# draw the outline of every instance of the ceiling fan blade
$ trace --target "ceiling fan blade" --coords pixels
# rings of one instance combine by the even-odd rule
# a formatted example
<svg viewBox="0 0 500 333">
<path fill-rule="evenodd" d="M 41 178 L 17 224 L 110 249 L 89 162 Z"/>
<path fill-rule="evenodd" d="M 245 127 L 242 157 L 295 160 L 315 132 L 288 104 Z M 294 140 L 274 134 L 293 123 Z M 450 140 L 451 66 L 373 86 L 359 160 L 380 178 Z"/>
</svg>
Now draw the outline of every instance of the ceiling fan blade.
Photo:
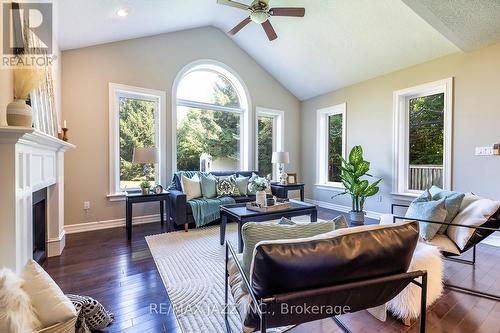
<svg viewBox="0 0 500 333">
<path fill-rule="evenodd" d="M 269 20 L 267 20 L 261 24 L 269 40 L 272 41 L 276 39 L 278 37 L 274 29 Z"/>
<path fill-rule="evenodd" d="M 281 8 L 272 8 L 269 10 L 269 14 L 273 16 L 285 16 L 300 17 L 304 17 L 305 15 L 305 8 L 289 8 L 283 7 Z"/>
<path fill-rule="evenodd" d="M 251 18 L 249 17 L 247 17 L 232 29 L 228 32 L 229 34 L 234 35 L 237 33 L 248 24 L 251 22 Z"/>
<path fill-rule="evenodd" d="M 229 6 L 241 9 L 246 10 L 250 7 L 249 6 L 241 3 L 229 0 L 217 0 L 217 3 L 223 5 Z"/>
</svg>

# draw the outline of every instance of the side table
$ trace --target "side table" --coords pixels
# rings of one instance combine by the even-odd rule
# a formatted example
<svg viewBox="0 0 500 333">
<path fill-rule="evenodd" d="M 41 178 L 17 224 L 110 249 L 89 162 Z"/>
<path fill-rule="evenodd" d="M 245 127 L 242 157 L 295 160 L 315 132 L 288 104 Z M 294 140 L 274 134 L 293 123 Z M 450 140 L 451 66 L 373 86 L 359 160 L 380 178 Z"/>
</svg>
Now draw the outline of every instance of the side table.
<svg viewBox="0 0 500 333">
<path fill-rule="evenodd" d="M 132 231 L 132 227 L 133 205 L 134 203 L 155 202 L 159 201 L 160 205 L 161 224 L 164 225 L 164 208 L 166 208 L 166 215 L 168 220 L 170 219 L 168 199 L 169 199 L 169 191 L 164 191 L 158 194 L 152 193 L 144 195 L 139 191 L 126 191 L 126 227 L 127 239 L 131 241 Z M 169 229 L 169 223 L 167 223 L 167 232 Z"/>
<path fill-rule="evenodd" d="M 300 200 L 304 202 L 304 184 L 302 183 L 289 184 L 271 183 L 272 193 L 276 195 L 279 198 L 288 198 L 288 191 L 293 190 L 299 190 L 300 192 Z"/>
</svg>

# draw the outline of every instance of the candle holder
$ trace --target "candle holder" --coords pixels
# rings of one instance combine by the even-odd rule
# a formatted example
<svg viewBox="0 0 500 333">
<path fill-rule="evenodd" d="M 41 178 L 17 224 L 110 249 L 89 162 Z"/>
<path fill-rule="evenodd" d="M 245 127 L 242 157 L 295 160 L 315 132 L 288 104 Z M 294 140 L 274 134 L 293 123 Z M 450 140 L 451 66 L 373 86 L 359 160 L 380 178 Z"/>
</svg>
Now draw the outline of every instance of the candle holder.
<svg viewBox="0 0 500 333">
<path fill-rule="evenodd" d="M 63 133 L 62 138 L 63 141 L 68 141 L 67 133 L 68 129 L 69 128 L 62 128 Z"/>
</svg>

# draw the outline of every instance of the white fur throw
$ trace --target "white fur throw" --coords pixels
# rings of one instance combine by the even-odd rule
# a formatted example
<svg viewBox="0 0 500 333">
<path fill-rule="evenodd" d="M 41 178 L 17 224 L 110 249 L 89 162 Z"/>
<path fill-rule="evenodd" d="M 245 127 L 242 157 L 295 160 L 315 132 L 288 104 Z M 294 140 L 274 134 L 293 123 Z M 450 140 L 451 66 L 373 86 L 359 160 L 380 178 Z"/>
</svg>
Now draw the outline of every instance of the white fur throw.
<svg viewBox="0 0 500 333">
<path fill-rule="evenodd" d="M 419 242 L 415 250 L 410 266 L 409 271 L 423 270 L 427 271 L 427 307 L 434 303 L 441 295 L 443 291 L 443 272 L 444 268 L 442 256 L 438 248 L 434 246 Z M 420 314 L 420 308 L 421 288 L 411 283 L 398 295 L 393 299 L 387 303 L 387 309 L 398 318 L 403 319 L 416 319 Z"/>
<path fill-rule="evenodd" d="M 41 327 L 41 324 L 36 315 L 32 304 L 28 295 L 22 288 L 24 281 L 8 269 L 2 269 L 0 272 L 0 309 L 2 309 L 0 316 L 0 332 L 21 333 L 30 333 L 35 331 Z"/>
</svg>

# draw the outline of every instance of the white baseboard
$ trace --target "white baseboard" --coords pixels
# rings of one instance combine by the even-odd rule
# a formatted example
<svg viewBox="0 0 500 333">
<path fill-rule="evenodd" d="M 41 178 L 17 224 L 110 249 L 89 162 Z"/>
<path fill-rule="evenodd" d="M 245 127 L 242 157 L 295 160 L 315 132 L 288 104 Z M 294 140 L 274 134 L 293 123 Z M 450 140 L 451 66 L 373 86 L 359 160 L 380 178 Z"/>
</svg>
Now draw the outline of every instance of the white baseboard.
<svg viewBox="0 0 500 333">
<path fill-rule="evenodd" d="M 47 257 L 52 257 L 61 255 L 62 252 L 65 246 L 65 235 L 66 233 L 64 229 L 57 238 L 48 239 L 47 242 Z"/>
<path fill-rule="evenodd" d="M 83 232 L 98 230 L 120 227 L 125 227 L 125 218 L 120 219 L 106 220 L 91 222 L 75 224 L 67 225 L 64 226 L 64 230 L 66 234 L 78 233 Z M 152 215 L 142 216 L 133 217 L 132 222 L 133 225 L 143 224 L 157 222 L 159 221 L 160 217 L 157 213 Z"/>
<path fill-rule="evenodd" d="M 343 212 L 347 212 L 351 211 L 351 207 L 349 206 L 340 205 L 322 201 L 313 200 L 306 197 L 304 201 L 309 203 L 314 204 L 320 207 L 338 211 Z M 365 211 L 368 218 L 377 219 L 378 221 L 383 213 L 372 211 Z"/>
</svg>

